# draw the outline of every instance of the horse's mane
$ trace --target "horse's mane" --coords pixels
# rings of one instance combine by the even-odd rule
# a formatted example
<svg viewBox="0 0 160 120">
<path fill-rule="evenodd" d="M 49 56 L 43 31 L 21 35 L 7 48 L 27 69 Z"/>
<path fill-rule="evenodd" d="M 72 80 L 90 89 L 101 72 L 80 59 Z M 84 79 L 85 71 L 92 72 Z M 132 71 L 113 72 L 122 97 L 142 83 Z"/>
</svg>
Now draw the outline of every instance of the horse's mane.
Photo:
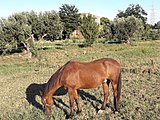
<svg viewBox="0 0 160 120">
<path fill-rule="evenodd" d="M 44 91 L 44 95 L 48 93 L 49 90 L 50 92 L 50 89 L 54 86 L 57 81 L 58 80 L 59 80 L 65 67 L 70 61 L 68 62 L 59 68 L 50 78 L 45 87 Z"/>
</svg>

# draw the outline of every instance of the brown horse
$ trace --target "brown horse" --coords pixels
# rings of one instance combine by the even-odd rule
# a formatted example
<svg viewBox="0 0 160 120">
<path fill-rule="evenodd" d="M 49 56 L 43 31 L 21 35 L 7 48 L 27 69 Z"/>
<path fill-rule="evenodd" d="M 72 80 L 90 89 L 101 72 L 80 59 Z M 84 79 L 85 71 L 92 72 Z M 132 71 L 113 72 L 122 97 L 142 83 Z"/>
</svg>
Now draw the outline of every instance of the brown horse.
<svg viewBox="0 0 160 120">
<path fill-rule="evenodd" d="M 77 89 L 84 89 L 95 88 L 99 86 L 101 84 L 103 85 L 104 99 L 101 109 L 104 110 L 106 106 L 107 101 L 109 94 L 109 83 L 111 82 L 113 88 L 114 94 L 114 103 L 115 111 L 119 110 L 118 109 L 118 103 L 120 98 L 121 88 L 121 78 L 120 65 L 116 60 L 109 58 L 103 58 L 90 62 L 84 62 L 74 61 L 72 60 L 68 62 L 56 71 L 51 77 L 46 85 L 45 89 L 44 90 L 41 94 L 42 102 L 44 106 L 46 114 L 50 114 L 51 112 L 51 107 L 53 103 L 52 95 L 56 92 L 56 90 L 62 86 L 69 91 L 68 92 L 68 93 L 70 101 L 70 113 L 69 117 L 71 118 L 73 116 L 74 112 L 73 105 L 75 99 L 78 111 L 76 112 L 81 112 L 81 108 L 78 100 L 78 96 Z"/>
</svg>

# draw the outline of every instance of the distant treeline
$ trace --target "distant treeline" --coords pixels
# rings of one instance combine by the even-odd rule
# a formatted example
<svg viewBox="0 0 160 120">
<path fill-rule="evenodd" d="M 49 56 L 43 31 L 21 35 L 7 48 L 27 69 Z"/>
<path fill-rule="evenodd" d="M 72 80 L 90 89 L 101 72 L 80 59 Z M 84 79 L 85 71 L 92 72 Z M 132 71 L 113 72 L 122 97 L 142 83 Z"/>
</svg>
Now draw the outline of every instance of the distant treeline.
<svg viewBox="0 0 160 120">
<path fill-rule="evenodd" d="M 96 19 L 94 15 L 86 14 L 80 14 L 78 9 L 73 5 L 64 4 L 60 7 L 58 12 L 53 11 L 55 10 L 36 13 L 35 11 L 27 12 L 16 13 L 11 15 L 7 18 L 0 18 L 0 50 L 2 54 L 10 53 L 13 49 L 16 51 L 21 51 L 25 50 L 29 51 L 30 49 L 34 48 L 34 40 L 39 41 L 37 40 L 43 39 L 53 41 L 58 39 L 60 40 L 69 38 L 71 33 L 75 30 L 79 30 L 82 34 L 86 42 L 87 46 L 90 46 L 96 38 L 106 38 L 106 40 L 114 40 L 120 42 L 126 42 L 130 43 L 134 39 L 140 39 L 144 40 L 151 39 L 153 40 L 160 39 L 160 21 L 153 26 L 146 23 L 147 20 L 146 13 L 141 6 L 137 5 L 131 5 L 124 11 L 119 11 L 115 19 L 111 21 L 107 18 L 104 17 L 100 18 L 100 24 L 96 23 L 95 19 Z"/>
</svg>

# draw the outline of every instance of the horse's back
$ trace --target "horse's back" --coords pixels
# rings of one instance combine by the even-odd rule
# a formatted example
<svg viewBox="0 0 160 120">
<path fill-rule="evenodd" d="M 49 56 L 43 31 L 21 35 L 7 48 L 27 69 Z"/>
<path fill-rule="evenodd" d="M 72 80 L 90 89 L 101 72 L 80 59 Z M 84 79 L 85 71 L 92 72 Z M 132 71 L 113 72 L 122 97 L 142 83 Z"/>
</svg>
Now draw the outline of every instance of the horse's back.
<svg viewBox="0 0 160 120">
<path fill-rule="evenodd" d="M 115 69 L 118 68 L 120 69 L 120 65 L 119 62 L 114 59 L 110 58 L 104 58 L 103 61 L 104 59 L 104 64 L 111 68 Z"/>
<path fill-rule="evenodd" d="M 61 78 L 63 82 L 66 86 L 70 85 L 70 86 L 82 88 L 93 88 L 102 83 L 105 79 L 109 78 L 109 75 L 111 75 L 115 72 L 113 71 L 117 71 L 119 70 L 115 70 L 118 68 L 119 64 L 117 61 L 111 58 L 102 58 L 97 60 L 89 62 L 82 62 L 74 60 L 71 60 L 65 65 L 63 70 L 63 74 Z"/>
<path fill-rule="evenodd" d="M 89 74 L 94 71 L 94 72 L 98 72 L 96 73 L 100 72 L 112 70 L 112 69 L 115 70 L 117 69 L 120 70 L 120 65 L 115 59 L 109 58 L 103 58 L 89 62 L 84 62 L 73 60 L 68 61 L 64 66 L 63 73 L 68 74 L 66 75 L 73 74 L 74 74 L 78 72 L 88 73 Z"/>
</svg>

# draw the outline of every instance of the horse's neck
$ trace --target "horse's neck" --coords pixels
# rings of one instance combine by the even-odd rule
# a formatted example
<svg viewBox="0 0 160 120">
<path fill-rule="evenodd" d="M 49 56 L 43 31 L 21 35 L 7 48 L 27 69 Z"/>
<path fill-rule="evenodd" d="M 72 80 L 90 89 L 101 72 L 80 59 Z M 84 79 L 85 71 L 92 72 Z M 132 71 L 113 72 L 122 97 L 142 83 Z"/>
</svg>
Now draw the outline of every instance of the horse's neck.
<svg viewBox="0 0 160 120">
<path fill-rule="evenodd" d="M 66 64 L 61 67 L 52 75 L 47 84 L 45 88 L 44 94 L 46 97 L 49 93 L 50 96 L 50 94 L 54 94 L 56 90 L 60 87 L 61 87 L 61 77 L 63 73 L 63 71 L 65 68 L 65 67 L 69 62 L 66 63 Z"/>
<path fill-rule="evenodd" d="M 59 69 L 52 75 L 47 84 L 45 88 L 44 95 L 47 96 L 49 94 L 54 94 L 54 93 L 60 86 L 60 81 L 61 71 L 60 73 L 61 68 Z"/>
</svg>

